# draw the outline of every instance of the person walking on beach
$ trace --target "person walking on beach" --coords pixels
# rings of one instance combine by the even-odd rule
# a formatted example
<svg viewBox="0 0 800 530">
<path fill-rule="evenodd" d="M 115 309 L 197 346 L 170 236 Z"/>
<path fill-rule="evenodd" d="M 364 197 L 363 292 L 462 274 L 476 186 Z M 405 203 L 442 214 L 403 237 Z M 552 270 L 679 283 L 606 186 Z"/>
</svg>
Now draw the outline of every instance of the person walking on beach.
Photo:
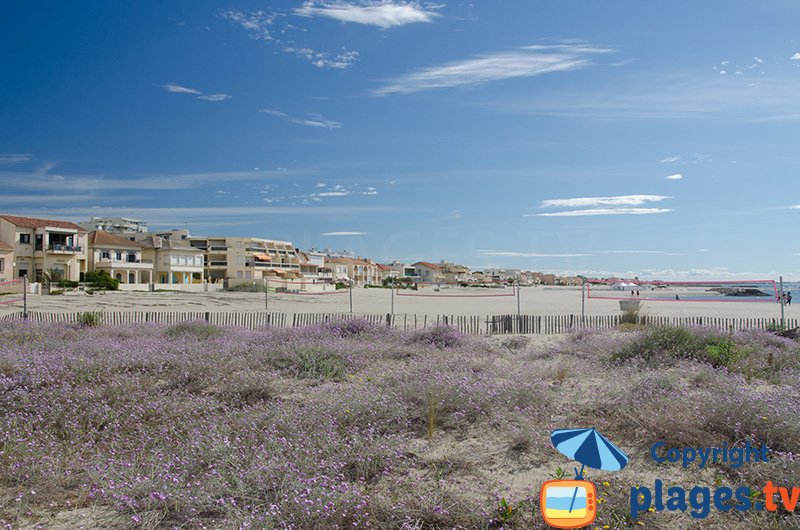
<svg viewBox="0 0 800 530">
<path fill-rule="evenodd" d="M 791 305 L 792 296 L 791 295 L 791 291 L 788 291 L 786 295 L 786 303 L 787 305 Z"/>
</svg>

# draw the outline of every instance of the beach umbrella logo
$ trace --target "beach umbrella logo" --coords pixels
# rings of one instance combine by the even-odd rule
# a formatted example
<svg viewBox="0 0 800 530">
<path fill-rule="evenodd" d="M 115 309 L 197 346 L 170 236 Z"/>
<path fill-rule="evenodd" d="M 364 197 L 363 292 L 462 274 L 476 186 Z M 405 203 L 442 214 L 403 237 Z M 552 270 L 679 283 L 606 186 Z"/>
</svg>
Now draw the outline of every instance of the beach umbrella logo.
<svg viewBox="0 0 800 530">
<path fill-rule="evenodd" d="M 580 470 L 575 467 L 575 480 L 555 480 L 544 482 L 540 492 L 540 503 L 543 519 L 549 525 L 556 528 L 581 528 L 590 524 L 596 519 L 596 486 L 583 478 L 585 467 L 608 471 L 618 471 L 624 468 L 629 461 L 629 457 L 608 439 L 593 428 L 558 429 L 551 433 L 551 440 L 555 448 L 567 457 L 580 463 Z"/>
</svg>

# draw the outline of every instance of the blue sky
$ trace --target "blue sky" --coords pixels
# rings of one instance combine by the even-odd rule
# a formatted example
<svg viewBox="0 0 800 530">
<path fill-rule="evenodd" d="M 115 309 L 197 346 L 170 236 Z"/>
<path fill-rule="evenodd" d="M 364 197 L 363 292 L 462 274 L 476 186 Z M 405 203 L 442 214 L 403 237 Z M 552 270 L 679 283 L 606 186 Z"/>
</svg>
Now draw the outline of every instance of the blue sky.
<svg viewBox="0 0 800 530">
<path fill-rule="evenodd" d="M 800 187 L 797 183 L 800 128 L 800 4 L 789 0 L 688 2 L 590 1 L 417 2 L 395 1 L 188 1 L 160 2 L 7 2 L 0 23 L 0 211 L 81 221 L 94 214 L 143 218 L 154 228 L 189 227 L 194 235 L 250 236 L 292 240 L 297 246 L 345 249 L 379 260 L 447 259 L 478 267 L 496 266 L 599 276 L 619 274 L 656 278 L 800 277 Z"/>
</svg>

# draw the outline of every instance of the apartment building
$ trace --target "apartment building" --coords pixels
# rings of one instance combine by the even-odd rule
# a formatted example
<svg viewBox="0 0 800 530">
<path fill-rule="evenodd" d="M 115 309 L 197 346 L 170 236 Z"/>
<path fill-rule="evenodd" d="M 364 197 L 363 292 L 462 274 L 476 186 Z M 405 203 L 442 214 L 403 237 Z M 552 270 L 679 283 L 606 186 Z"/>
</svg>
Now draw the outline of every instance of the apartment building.
<svg viewBox="0 0 800 530">
<path fill-rule="evenodd" d="M 439 265 L 429 262 L 420 261 L 420 262 L 415 263 L 410 267 L 413 267 L 415 276 L 420 283 L 428 283 L 433 284 L 444 283 L 445 277 Z"/>
<path fill-rule="evenodd" d="M 463 265 L 442 261 L 439 265 L 442 275 L 446 283 L 467 283 L 474 280 L 468 267 Z"/>
<path fill-rule="evenodd" d="M 302 277 L 300 269 L 300 260 L 292 243 L 288 241 L 281 241 L 256 238 L 232 237 L 189 237 L 190 245 L 205 252 L 205 274 L 207 279 L 212 282 L 224 281 L 225 279 L 250 280 L 258 280 L 271 277 L 296 278 Z"/>
<path fill-rule="evenodd" d="M 60 272 L 64 280 L 79 281 L 82 273 L 88 272 L 87 246 L 88 240 L 87 231 L 80 226 L 71 222 L 0 214 L 0 240 L 13 247 L 15 263 L 13 273 L 14 278 L 27 275 L 32 282 L 40 281 L 44 272 L 52 269 Z"/>
<path fill-rule="evenodd" d="M 94 231 L 103 231 L 117 234 L 130 233 L 148 233 L 148 228 L 147 223 L 141 220 L 128 218 L 116 217 L 93 217 L 87 222 L 77 223 L 82 227 L 89 232 Z"/>
<path fill-rule="evenodd" d="M 152 259 L 146 259 L 143 255 L 144 245 L 138 242 L 103 231 L 92 231 L 88 237 L 90 262 L 91 271 L 105 270 L 112 277 L 126 284 L 152 283 L 154 267 Z"/>
<path fill-rule="evenodd" d="M 143 256 L 153 263 L 153 283 L 162 284 L 200 284 L 204 282 L 205 263 L 203 250 L 191 246 L 188 241 L 177 238 L 167 238 L 155 235 L 139 238 L 139 242 L 143 247 Z"/>
<path fill-rule="evenodd" d="M 381 275 L 378 267 L 376 263 L 369 260 L 343 257 L 338 257 L 334 258 L 330 258 L 326 261 L 326 265 L 332 269 L 335 281 L 353 282 L 356 285 L 379 285 L 381 282 Z"/>
<path fill-rule="evenodd" d="M 0 282 L 10 281 L 14 276 L 14 247 L 11 245 L 0 240 Z"/>
</svg>

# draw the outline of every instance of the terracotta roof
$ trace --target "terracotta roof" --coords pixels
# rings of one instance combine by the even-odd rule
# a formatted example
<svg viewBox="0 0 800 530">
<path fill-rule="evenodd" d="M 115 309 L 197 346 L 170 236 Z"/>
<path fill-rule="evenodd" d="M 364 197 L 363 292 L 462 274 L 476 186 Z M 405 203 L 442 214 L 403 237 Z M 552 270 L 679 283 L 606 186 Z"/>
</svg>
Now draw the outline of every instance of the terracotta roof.
<svg viewBox="0 0 800 530">
<path fill-rule="evenodd" d="M 428 262 L 420 261 L 411 265 L 414 266 L 420 265 L 435 270 L 439 270 L 441 266 Z"/>
<path fill-rule="evenodd" d="M 104 246 L 141 249 L 145 247 L 142 244 L 104 231 L 94 231 L 89 233 L 89 245 L 93 247 Z"/>
<path fill-rule="evenodd" d="M 385 271 L 391 271 L 392 269 L 389 265 L 383 264 L 377 264 L 377 266 L 380 270 Z"/>
<path fill-rule="evenodd" d="M 50 227 L 76 230 L 80 232 L 86 232 L 86 230 L 80 226 L 74 223 L 66 221 L 52 220 L 36 218 L 15 216 L 3 214 L 0 217 L 16 225 L 17 226 L 29 228 L 39 228 Z"/>
<path fill-rule="evenodd" d="M 9 250 L 13 251 L 14 249 L 14 247 L 2 241 L 0 241 L 0 250 Z"/>
</svg>

